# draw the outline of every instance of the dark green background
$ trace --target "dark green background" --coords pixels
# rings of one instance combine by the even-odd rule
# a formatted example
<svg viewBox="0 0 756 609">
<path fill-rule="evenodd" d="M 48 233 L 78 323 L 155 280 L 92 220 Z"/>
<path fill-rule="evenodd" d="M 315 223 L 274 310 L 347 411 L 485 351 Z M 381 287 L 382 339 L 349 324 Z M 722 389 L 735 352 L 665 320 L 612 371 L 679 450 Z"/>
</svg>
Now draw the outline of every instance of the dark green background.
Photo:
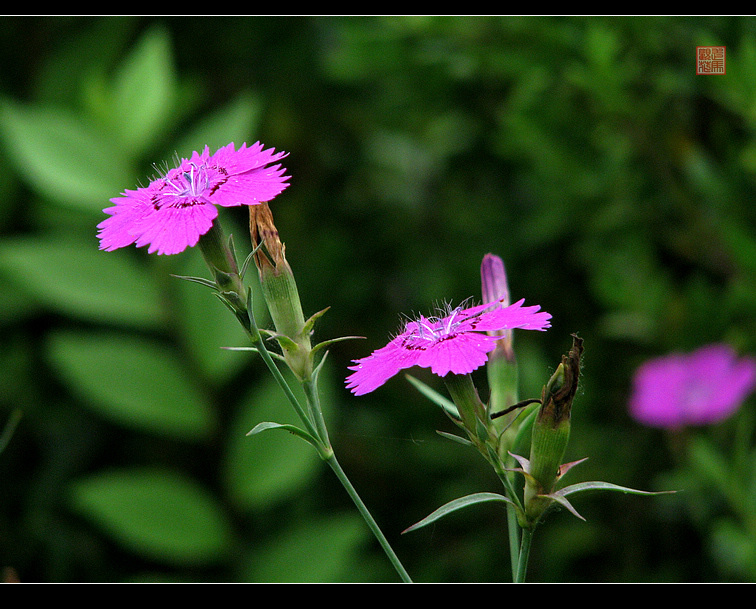
<svg viewBox="0 0 756 609">
<path fill-rule="evenodd" d="M 358 335 L 366 339 L 340 344 L 330 353 L 324 389 L 334 446 L 346 471 L 416 582 L 509 581 L 504 512 L 499 506 L 475 507 L 405 536 L 399 532 L 451 499 L 477 491 L 500 491 L 481 456 L 435 434 L 453 429 L 443 413 L 398 376 L 373 394 L 354 399 L 342 386 L 349 362 L 384 344 L 404 314 L 431 312 L 436 304 L 480 297 L 479 264 L 488 251 L 505 259 L 513 298 L 540 305 L 554 316 L 551 330 L 516 334 L 523 397 L 536 397 L 576 331 L 585 339 L 584 380 L 575 404 L 568 459 L 590 458 L 570 474 L 572 482 L 597 479 L 648 490 L 682 489 L 676 496 L 645 498 L 615 494 L 579 496 L 574 503 L 586 522 L 559 511 L 535 535 L 530 581 L 750 581 L 756 579 L 756 470 L 752 448 L 753 399 L 735 417 L 715 427 L 671 433 L 642 427 L 629 418 L 626 405 L 633 369 L 648 357 L 724 340 L 743 353 L 756 351 L 756 243 L 753 198 L 756 169 L 756 22 L 749 18 L 304 17 L 288 18 L 1 18 L 0 27 L 0 426 L 23 414 L 0 460 L 0 565 L 23 581 L 398 581 L 395 574 L 334 478 L 305 443 L 275 431 L 248 439 L 244 434 L 261 420 L 291 421 L 293 416 L 256 358 L 219 348 L 246 344 L 241 330 L 207 289 L 168 276 L 204 272 L 198 250 L 161 258 L 133 248 L 100 253 L 95 229 L 110 198 L 149 180 L 159 166 L 202 147 L 257 141 L 286 152 L 291 186 L 271 204 L 308 315 L 329 306 L 315 338 Z M 695 46 L 727 45 L 727 75 L 696 76 Z M 243 257 L 249 252 L 245 210 L 222 210 L 221 219 Z M 424 370 L 416 375 L 442 389 Z M 260 322 L 269 324 L 258 297 Z"/>
</svg>

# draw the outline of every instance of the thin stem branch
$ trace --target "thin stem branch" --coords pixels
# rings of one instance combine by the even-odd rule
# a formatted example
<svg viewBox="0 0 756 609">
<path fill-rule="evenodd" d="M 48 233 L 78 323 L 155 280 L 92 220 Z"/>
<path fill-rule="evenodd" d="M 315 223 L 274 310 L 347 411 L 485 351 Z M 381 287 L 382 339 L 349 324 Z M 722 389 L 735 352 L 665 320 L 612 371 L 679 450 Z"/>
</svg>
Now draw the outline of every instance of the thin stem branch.
<svg viewBox="0 0 756 609">
<path fill-rule="evenodd" d="M 356 491 L 338 462 L 329 441 L 326 426 L 322 414 L 318 392 L 313 378 L 302 383 L 308 405 L 307 411 L 302 407 L 265 347 L 261 336 L 250 311 L 249 315 L 250 321 L 249 335 L 269 369 L 293 406 L 310 433 L 319 440 L 320 444 L 318 448 L 320 456 L 331 468 L 353 501 L 361 515 L 371 530 L 404 583 L 412 583 L 412 581 L 378 525 Z"/>
<path fill-rule="evenodd" d="M 364 504 L 348 478 L 342 469 L 333 453 L 326 461 L 334 472 L 352 499 L 360 513 L 377 539 L 381 546 L 404 583 L 412 583 L 411 579 L 369 511 Z"/>
</svg>

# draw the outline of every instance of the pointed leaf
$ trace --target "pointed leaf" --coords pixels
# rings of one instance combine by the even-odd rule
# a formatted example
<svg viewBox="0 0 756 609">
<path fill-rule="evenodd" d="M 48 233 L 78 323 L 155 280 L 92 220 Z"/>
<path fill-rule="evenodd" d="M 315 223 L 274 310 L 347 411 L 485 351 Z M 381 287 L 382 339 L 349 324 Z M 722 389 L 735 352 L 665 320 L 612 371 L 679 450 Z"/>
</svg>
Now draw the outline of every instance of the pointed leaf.
<svg viewBox="0 0 756 609">
<path fill-rule="evenodd" d="M 321 470 L 322 462 L 312 447 L 287 434 L 273 433 L 260 433 L 250 437 L 246 435 L 249 430 L 255 428 L 259 422 L 275 420 L 282 424 L 300 425 L 298 418 L 286 397 L 274 379 L 261 370 L 262 379 L 255 382 L 248 397 L 242 399 L 241 407 L 233 423 L 224 457 L 223 476 L 227 492 L 238 509 L 257 511 L 270 509 L 282 501 L 300 493 L 313 481 Z M 330 406 L 333 402 L 333 384 L 324 373 L 318 386 L 321 392 L 324 415 L 328 418 Z M 288 369 L 281 370 L 297 397 L 304 403 L 303 393 Z"/>
<path fill-rule="evenodd" d="M 318 440 L 310 434 L 294 425 L 288 424 L 281 424 L 273 422 L 262 422 L 255 426 L 252 430 L 247 433 L 247 436 L 255 435 L 263 431 L 274 429 L 280 429 L 291 433 L 303 439 L 318 449 Z"/>
<path fill-rule="evenodd" d="M 336 343 L 348 340 L 358 339 L 362 339 L 365 337 L 355 336 L 346 336 L 327 340 L 319 343 L 312 348 L 312 353 L 316 353 L 318 351 L 322 349 L 330 346 Z"/>
<path fill-rule="evenodd" d="M 545 496 L 551 498 L 557 503 L 561 505 L 567 509 L 571 513 L 578 518 L 585 521 L 585 518 L 580 515 L 571 504 L 565 497 L 557 493 Z"/>
<path fill-rule="evenodd" d="M 217 288 L 208 280 L 209 291 L 198 287 L 197 282 L 185 281 L 177 282 L 176 318 L 180 323 L 180 330 L 188 348 L 207 376 L 217 383 L 225 382 L 239 372 L 242 366 L 249 363 L 249 354 L 229 354 L 225 348 L 229 344 L 245 343 L 246 335 L 234 312 L 230 315 L 225 304 L 218 304 L 214 295 Z M 201 277 L 203 270 L 204 262 L 201 256 L 185 256 L 181 261 L 182 276 Z M 260 299 L 252 300 L 250 305 L 256 312 L 264 306 L 264 301 Z"/>
<path fill-rule="evenodd" d="M 199 277 L 186 276 L 178 275 L 173 274 L 172 277 L 183 280 L 200 284 L 209 288 L 218 290 L 216 283 L 211 280 Z"/>
<path fill-rule="evenodd" d="M 411 383 L 424 395 L 437 405 L 441 407 L 448 415 L 455 419 L 459 420 L 460 418 L 456 405 L 450 400 L 437 392 L 426 384 L 410 375 L 405 375 L 407 379 Z"/>
<path fill-rule="evenodd" d="M 415 530 L 427 525 L 447 515 L 463 508 L 481 503 L 494 501 L 499 502 L 505 502 L 514 505 L 511 500 L 504 496 L 498 494 L 486 492 L 482 492 L 456 499 L 446 504 L 432 513 L 424 519 L 406 529 L 403 533 Z"/>
<path fill-rule="evenodd" d="M 609 491 L 616 491 L 631 494 L 652 496 L 651 495 L 671 494 L 677 491 L 643 491 L 621 486 L 607 482 L 595 481 L 579 483 L 561 489 L 554 492 L 551 496 L 559 495 L 560 496 L 566 496 L 580 492 L 604 490 Z"/>
<path fill-rule="evenodd" d="M 247 351 L 257 353 L 259 353 L 259 349 L 255 347 L 222 347 L 222 349 L 232 351 Z M 286 361 L 284 357 L 274 352 L 268 351 L 269 355 L 273 358 L 285 363 Z"/>
<path fill-rule="evenodd" d="M 530 461 L 526 458 L 522 456 L 509 452 L 510 456 L 517 460 L 520 465 L 525 472 L 529 472 L 530 468 Z"/>
<path fill-rule="evenodd" d="M 441 436 L 466 446 L 473 446 L 472 442 L 467 438 L 462 437 L 457 435 L 437 430 L 437 433 Z"/>
<path fill-rule="evenodd" d="M 312 315 L 304 324 L 302 332 L 304 334 L 309 334 L 311 333 L 316 321 L 328 311 L 331 307 L 326 307 L 326 308 Z"/>
</svg>

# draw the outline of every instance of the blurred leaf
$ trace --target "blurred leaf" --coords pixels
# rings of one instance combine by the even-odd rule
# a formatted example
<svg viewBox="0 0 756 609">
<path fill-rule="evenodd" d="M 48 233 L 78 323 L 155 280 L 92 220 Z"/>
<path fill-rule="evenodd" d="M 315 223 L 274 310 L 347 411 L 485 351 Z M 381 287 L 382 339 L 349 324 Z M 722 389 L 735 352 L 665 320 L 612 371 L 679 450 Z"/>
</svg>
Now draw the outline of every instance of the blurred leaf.
<svg viewBox="0 0 756 609">
<path fill-rule="evenodd" d="M 289 521 L 289 527 L 285 529 L 265 547 L 258 548 L 248 570 L 250 581 L 256 582 L 289 583 L 326 583 L 338 581 L 354 581 L 349 575 L 354 572 L 355 560 L 369 533 L 368 528 L 357 514 L 347 514 L 315 519 L 306 522 Z"/>
<path fill-rule="evenodd" d="M 95 213 L 107 206 L 109 198 L 114 197 L 133 181 L 133 171 L 119 144 L 110 137 L 93 129 L 81 118 L 64 109 L 30 105 L 26 106 L 4 99 L 0 104 L 0 134 L 8 156 L 18 172 L 34 190 L 56 203 Z"/>
<path fill-rule="evenodd" d="M 131 258 L 98 251 L 93 228 L 91 242 L 66 237 L 48 236 L 6 239 L 0 243 L 0 273 L 12 282 L 14 290 L 54 311 L 77 318 L 101 322 L 112 322 L 142 327 L 157 327 L 165 322 L 159 292 L 150 275 Z"/>
<path fill-rule="evenodd" d="M 116 71 L 113 79 L 110 109 L 111 123 L 115 130 L 114 136 L 126 147 L 132 157 L 136 157 L 152 144 L 172 125 L 170 119 L 176 95 L 177 78 L 173 64 L 171 44 L 168 34 L 160 27 L 148 29 Z"/>
<path fill-rule="evenodd" d="M 756 544 L 752 532 L 742 529 L 733 520 L 723 518 L 713 523 L 709 545 L 709 551 L 714 555 L 718 568 L 722 571 L 723 581 L 732 581 L 753 582 L 756 577 Z"/>
<path fill-rule="evenodd" d="M 104 72 L 118 61 L 139 25 L 139 17 L 134 15 L 91 20 L 80 28 L 75 28 L 57 40 L 55 46 L 51 46 L 35 77 L 35 87 L 38 98 L 45 101 L 73 106 L 81 101 L 82 89 L 78 84 L 86 82 L 87 77 L 94 73 Z M 96 53 L 90 52 L 94 48 L 98 49 Z"/>
<path fill-rule="evenodd" d="M 159 343 L 136 337 L 103 332 L 89 333 L 58 332 L 51 335 L 48 346 L 48 357 L 62 379 L 76 395 L 85 400 L 88 406 L 106 418 L 128 427 L 188 440 L 206 439 L 214 430 L 216 425 L 214 413 L 189 374 L 181 365 L 180 356 Z"/>
<path fill-rule="evenodd" d="M 262 104 L 258 97 L 247 92 L 243 92 L 235 99 L 226 105 L 207 115 L 189 128 L 186 133 L 176 145 L 176 151 L 179 156 L 188 158 L 193 151 L 201 152 L 207 145 L 210 149 L 211 153 L 230 142 L 234 142 L 237 148 L 244 142 L 250 145 L 259 139 L 254 134 L 258 132 L 262 108 Z"/>
<path fill-rule="evenodd" d="M 76 512 L 93 521 L 123 547 L 149 558 L 177 565 L 204 565 L 213 563 L 222 558 L 231 545 L 233 534 L 230 524 L 221 507 L 208 491 L 192 480 L 180 474 L 166 470 L 136 468 L 101 472 L 73 483 L 70 492 L 71 505 Z"/>
</svg>

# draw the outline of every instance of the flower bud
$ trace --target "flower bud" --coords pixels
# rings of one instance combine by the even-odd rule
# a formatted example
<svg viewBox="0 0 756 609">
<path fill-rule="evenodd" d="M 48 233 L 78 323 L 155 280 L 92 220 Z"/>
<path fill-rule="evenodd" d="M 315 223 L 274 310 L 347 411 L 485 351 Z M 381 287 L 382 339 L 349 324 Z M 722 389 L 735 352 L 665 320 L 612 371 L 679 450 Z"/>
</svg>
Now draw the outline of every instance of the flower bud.
<svg viewBox="0 0 756 609">
<path fill-rule="evenodd" d="M 490 253 L 485 255 L 481 264 L 481 279 L 482 297 L 484 303 L 499 303 L 502 308 L 509 306 L 510 302 L 507 278 L 503 260 L 499 257 Z M 514 357 L 511 328 L 489 333 L 493 335 L 497 335 L 502 337 L 497 343 L 497 349 L 488 357 L 493 358 L 498 357 L 513 362 Z"/>
<path fill-rule="evenodd" d="M 519 377 L 518 366 L 513 347 L 513 329 L 504 329 L 488 332 L 489 335 L 498 337 L 495 348 L 489 355 L 486 369 L 490 394 L 488 405 L 489 416 L 505 411 L 518 402 L 519 393 L 518 389 Z M 504 308 L 510 305 L 509 289 L 503 260 L 498 256 L 490 253 L 484 256 L 481 265 L 481 290 L 484 303 L 498 303 L 494 306 Z M 506 416 L 498 416 L 492 420 L 492 425 L 500 434 L 497 451 L 502 460 L 506 460 L 507 453 L 512 448 L 516 438 L 518 426 L 513 424 L 521 411 L 515 410 Z"/>
<path fill-rule="evenodd" d="M 561 474 L 562 460 L 569 440 L 570 430 L 571 406 L 578 387 L 580 367 L 580 360 L 583 350 L 583 340 L 573 334 L 573 345 L 568 355 L 562 357 L 562 361 L 544 388 L 542 394 L 542 403 L 532 429 L 531 452 L 524 496 L 526 515 L 529 522 L 535 523 L 553 501 L 545 495 L 551 494 Z"/>
<path fill-rule="evenodd" d="M 214 275 L 218 289 L 220 292 L 233 291 L 243 296 L 245 292 L 239 273 L 237 263 L 232 250 L 226 241 L 220 224 L 216 221 L 207 232 L 199 238 L 199 244 L 203 257 Z"/>
<path fill-rule="evenodd" d="M 305 321 L 297 288 L 293 273 L 285 257 L 285 246 L 281 242 L 267 202 L 249 207 L 251 240 L 255 252 L 254 256 L 261 283 L 262 291 L 270 312 L 284 356 L 291 370 L 301 379 L 308 379 L 312 373 L 310 331 Z"/>
</svg>

